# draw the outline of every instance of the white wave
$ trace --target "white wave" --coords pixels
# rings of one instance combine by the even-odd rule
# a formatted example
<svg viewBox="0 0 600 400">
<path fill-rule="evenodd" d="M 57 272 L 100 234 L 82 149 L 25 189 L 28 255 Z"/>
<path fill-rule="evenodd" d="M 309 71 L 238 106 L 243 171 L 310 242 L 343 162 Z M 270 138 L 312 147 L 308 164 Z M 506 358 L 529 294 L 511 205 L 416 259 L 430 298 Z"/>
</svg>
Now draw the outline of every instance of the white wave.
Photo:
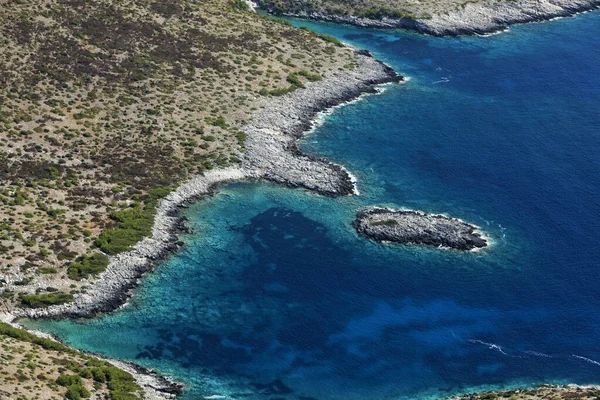
<svg viewBox="0 0 600 400">
<path fill-rule="evenodd" d="M 490 343 L 479 340 L 473 339 L 472 339 L 467 340 L 471 343 L 477 344 L 481 344 L 487 346 L 488 346 L 489 349 L 496 350 L 505 355 L 509 355 L 509 354 L 505 352 L 501 346 L 493 343 Z"/>
<path fill-rule="evenodd" d="M 554 356 L 539 352 L 533 351 L 527 350 L 529 351 L 524 351 L 524 353 L 535 356 L 549 358 L 554 358 Z"/>
<path fill-rule="evenodd" d="M 573 354 L 572 353 L 572 357 L 586 361 L 586 362 L 600 366 L 600 362 L 594 360 L 589 358 Z"/>
<path fill-rule="evenodd" d="M 433 84 L 446 83 L 450 81 L 450 77 L 442 77 L 441 79 L 432 83 Z"/>
</svg>

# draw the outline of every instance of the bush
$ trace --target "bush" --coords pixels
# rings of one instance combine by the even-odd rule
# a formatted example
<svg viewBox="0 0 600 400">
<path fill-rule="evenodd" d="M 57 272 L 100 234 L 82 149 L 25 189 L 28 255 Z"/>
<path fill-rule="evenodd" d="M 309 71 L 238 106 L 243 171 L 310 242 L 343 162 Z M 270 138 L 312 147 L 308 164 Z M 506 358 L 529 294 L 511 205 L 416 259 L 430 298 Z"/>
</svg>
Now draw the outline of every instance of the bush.
<svg viewBox="0 0 600 400">
<path fill-rule="evenodd" d="M 56 379 L 56 383 L 61 386 L 66 387 L 73 385 L 80 385 L 82 384 L 82 380 L 80 376 L 76 375 L 70 375 L 62 374 Z"/>
<path fill-rule="evenodd" d="M 54 293 L 35 294 L 27 295 L 21 295 L 21 303 L 26 306 L 33 308 L 38 308 L 47 307 L 51 305 L 62 304 L 68 303 L 73 301 L 73 296 L 74 295 L 60 292 Z"/>
<path fill-rule="evenodd" d="M 249 11 L 249 9 L 248 5 L 245 1 L 241 0 L 231 0 L 229 3 L 231 7 L 235 10 L 240 11 Z"/>
<path fill-rule="evenodd" d="M 327 42 L 331 43 L 339 47 L 343 47 L 344 46 L 342 42 L 336 38 L 330 35 L 324 34 L 318 34 L 319 37 Z"/>
<path fill-rule="evenodd" d="M 377 8 L 373 7 L 374 8 L 369 8 L 364 10 L 360 12 L 357 16 L 370 19 L 382 19 L 383 17 L 398 18 L 405 18 L 413 20 L 416 18 L 414 16 L 408 13 L 402 11 L 396 10 L 392 10 L 385 7 L 381 7 Z"/>
<path fill-rule="evenodd" d="M 109 262 L 108 256 L 97 253 L 91 256 L 83 256 L 78 258 L 77 261 L 70 265 L 68 269 L 68 278 L 75 280 L 80 280 L 87 277 L 101 273 L 105 270 Z"/>
<path fill-rule="evenodd" d="M 61 386 L 67 387 L 67 391 L 65 397 L 70 400 L 79 400 L 83 398 L 89 398 L 90 394 L 84 386 L 83 388 L 83 383 L 81 377 L 77 375 L 68 375 L 62 374 L 56 379 L 56 383 Z"/>
<path fill-rule="evenodd" d="M 298 79 L 297 74 L 289 74 L 286 79 L 291 85 L 296 87 L 297 88 L 304 88 L 304 84 Z"/>
<path fill-rule="evenodd" d="M 20 340 L 36 344 L 47 350 L 53 350 L 60 351 L 68 353 L 76 353 L 76 351 L 62 344 L 52 340 L 46 338 L 42 338 L 31 334 L 25 330 L 13 327 L 6 323 L 0 323 L 0 334 L 4 335 Z"/>
<path fill-rule="evenodd" d="M 113 366 L 106 366 L 93 367 L 91 371 L 95 381 L 104 383 L 105 381 L 110 391 L 111 399 L 116 399 L 125 400 L 134 399 L 138 398 L 130 394 L 140 390 L 140 387 L 136 384 L 132 375 Z"/>
<path fill-rule="evenodd" d="M 167 195 L 172 189 L 172 187 L 157 187 L 149 191 L 146 197 L 144 205 L 137 204 L 130 208 L 110 213 L 110 218 L 116 223 L 116 227 L 104 230 L 95 241 L 96 245 L 104 252 L 110 255 L 114 255 L 126 251 L 130 250 L 132 246 L 143 238 L 151 234 L 155 212 L 159 199 Z"/>
<path fill-rule="evenodd" d="M 307 71 L 303 70 L 301 71 L 300 71 L 296 74 L 303 76 L 308 80 L 311 82 L 314 82 L 322 80 L 322 78 L 320 75 L 316 74 L 312 74 Z"/>
<path fill-rule="evenodd" d="M 66 391 L 65 397 L 70 400 L 79 400 L 83 398 L 89 398 L 90 394 L 88 390 L 84 387 L 80 385 L 72 385 L 67 388 L 67 393 Z"/>
</svg>

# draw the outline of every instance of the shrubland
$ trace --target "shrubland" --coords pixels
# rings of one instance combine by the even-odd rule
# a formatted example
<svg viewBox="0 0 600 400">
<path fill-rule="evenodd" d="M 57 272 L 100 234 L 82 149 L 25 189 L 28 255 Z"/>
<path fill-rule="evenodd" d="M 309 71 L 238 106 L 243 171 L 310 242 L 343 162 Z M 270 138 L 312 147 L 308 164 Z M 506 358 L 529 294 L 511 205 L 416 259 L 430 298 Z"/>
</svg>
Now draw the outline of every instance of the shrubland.
<svg viewBox="0 0 600 400">
<path fill-rule="evenodd" d="M 354 66 L 354 53 L 332 37 L 292 27 L 289 23 L 254 14 L 242 0 L 169 0 L 0 0 L 0 275 L 0 305 L 38 307 L 66 302 L 89 285 L 108 265 L 108 257 L 130 249 L 137 241 L 150 234 L 155 211 L 160 199 L 192 175 L 238 163 L 244 148 L 245 135 L 240 131 L 256 111 L 268 105 L 270 97 L 284 95 L 338 71 Z"/>
</svg>

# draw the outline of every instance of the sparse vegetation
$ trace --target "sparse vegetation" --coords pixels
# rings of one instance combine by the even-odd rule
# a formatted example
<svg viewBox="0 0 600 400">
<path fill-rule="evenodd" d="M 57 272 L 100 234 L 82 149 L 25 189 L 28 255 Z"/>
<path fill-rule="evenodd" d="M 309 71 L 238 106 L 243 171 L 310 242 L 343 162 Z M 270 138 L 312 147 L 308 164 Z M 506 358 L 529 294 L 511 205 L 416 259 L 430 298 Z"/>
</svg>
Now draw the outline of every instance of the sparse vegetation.
<svg viewBox="0 0 600 400">
<path fill-rule="evenodd" d="M 332 37 L 292 27 L 288 22 L 252 14 L 243 0 L 174 1 L 98 0 L 45 0 L 37 2 L 2 0 L 0 51 L 0 263 L 7 284 L 0 286 L 0 302 L 36 308 L 66 302 L 83 290 L 84 281 L 100 274 L 107 267 L 107 256 L 125 251 L 151 232 L 157 200 L 192 175 L 239 162 L 246 138 L 241 128 L 250 120 L 252 113 L 265 105 L 268 96 L 279 96 L 297 90 L 355 62 L 354 53 Z M 30 287 L 49 288 L 33 293 Z"/>
<path fill-rule="evenodd" d="M 25 295 L 21 295 L 21 303 L 27 307 L 36 308 L 40 308 L 58 304 L 64 304 L 73 301 L 73 295 L 67 293 L 53 292 L 51 293 L 35 294 Z"/>
<path fill-rule="evenodd" d="M 108 265 L 109 260 L 107 255 L 97 253 L 90 256 L 80 256 L 77 261 L 70 265 L 68 269 L 68 277 L 74 280 L 78 280 L 90 277 L 88 276 L 98 274 L 104 271 Z"/>
<path fill-rule="evenodd" d="M 544 399 L 559 400 L 596 400 L 600 395 L 600 388 L 595 386 L 588 387 L 573 385 L 541 385 L 531 388 L 500 391 L 489 391 L 469 394 L 453 397 L 447 400 L 490 400 L 497 399 L 520 400 L 540 400 Z"/>
<path fill-rule="evenodd" d="M 36 336 L 28 332 L 5 323 L 0 323 L 0 344 L 3 350 L 0 355 L 2 366 L 2 374 L 0 374 L 0 396 L 8 398 L 23 399 L 55 399 L 64 398 L 68 399 L 103 398 L 117 400 L 130 400 L 143 398 L 143 391 L 136 383 L 132 375 L 102 360 L 81 353 L 53 340 Z"/>
</svg>

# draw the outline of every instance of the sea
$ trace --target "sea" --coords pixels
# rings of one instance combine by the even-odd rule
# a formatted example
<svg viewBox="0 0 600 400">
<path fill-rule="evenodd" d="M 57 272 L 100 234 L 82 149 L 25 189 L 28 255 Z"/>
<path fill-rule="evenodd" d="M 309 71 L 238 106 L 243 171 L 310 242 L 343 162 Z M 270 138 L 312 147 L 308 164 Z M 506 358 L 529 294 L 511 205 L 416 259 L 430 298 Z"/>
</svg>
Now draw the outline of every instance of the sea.
<svg viewBox="0 0 600 400">
<path fill-rule="evenodd" d="M 144 279 L 128 304 L 117 311 L 91 320 L 30 321 L 26 325 L 52 333 L 77 348 L 141 364 L 186 383 L 185 399 L 325 400 L 441 399 L 454 394 L 548 383 L 600 384 L 600 12 L 591 12 L 571 18 L 511 27 L 506 33 L 478 37 L 434 38 L 401 31 L 371 30 L 333 24 L 291 20 L 294 25 L 305 26 L 369 51 L 408 78 L 405 84 L 384 86 L 380 92 L 321 115 L 316 127 L 301 143 L 303 150 L 345 165 L 357 178 L 360 195 L 333 198 L 263 182 L 234 183 L 223 186 L 219 193 L 184 210 L 191 232 L 180 236 L 185 245 Z M 492 243 L 486 250 L 465 253 L 441 249 L 373 243 L 357 235 L 350 224 L 357 210 L 369 205 L 385 205 L 446 214 L 479 226 Z"/>
</svg>

